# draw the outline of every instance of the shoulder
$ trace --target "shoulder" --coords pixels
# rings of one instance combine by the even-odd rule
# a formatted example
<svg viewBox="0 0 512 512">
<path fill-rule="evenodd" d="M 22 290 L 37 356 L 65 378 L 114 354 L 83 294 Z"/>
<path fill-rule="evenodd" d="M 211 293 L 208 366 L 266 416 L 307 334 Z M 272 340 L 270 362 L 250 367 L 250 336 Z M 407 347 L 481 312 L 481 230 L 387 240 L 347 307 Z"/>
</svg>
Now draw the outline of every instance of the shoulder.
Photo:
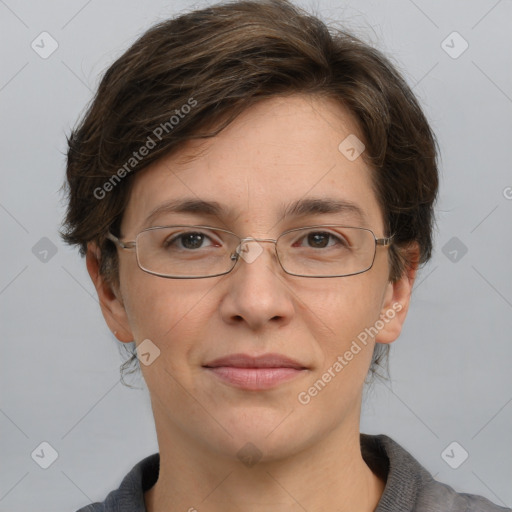
<svg viewBox="0 0 512 512">
<path fill-rule="evenodd" d="M 432 481 L 423 487 L 418 497 L 418 506 L 417 510 L 423 512 L 510 512 L 512 509 L 499 506 L 493 503 L 484 497 L 472 494 L 460 493 L 456 492 L 452 487 L 432 479 Z"/>
<path fill-rule="evenodd" d="M 159 464 L 160 460 L 159 453 L 155 453 L 143 459 L 133 467 L 123 479 L 118 489 L 111 491 L 107 496 L 103 502 L 94 502 L 76 511 L 78 512 L 146 512 L 144 501 L 144 492 L 150 489 L 157 482 L 159 471 Z"/>
<path fill-rule="evenodd" d="M 383 435 L 374 436 L 361 434 L 361 446 L 363 457 L 370 468 L 386 481 L 385 489 L 378 506 L 375 512 L 512 512 L 512 509 L 501 507 L 481 496 L 457 492 L 451 487 L 443 483 L 434 480 L 430 473 L 407 451 L 390 437 Z"/>
</svg>

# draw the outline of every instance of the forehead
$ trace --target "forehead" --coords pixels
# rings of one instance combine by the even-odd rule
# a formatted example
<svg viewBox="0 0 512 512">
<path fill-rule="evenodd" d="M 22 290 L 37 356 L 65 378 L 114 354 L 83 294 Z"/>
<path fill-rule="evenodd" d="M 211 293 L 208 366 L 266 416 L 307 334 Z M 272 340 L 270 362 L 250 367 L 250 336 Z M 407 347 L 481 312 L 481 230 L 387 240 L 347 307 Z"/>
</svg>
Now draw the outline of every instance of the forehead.
<svg viewBox="0 0 512 512">
<path fill-rule="evenodd" d="M 123 233 L 147 227 L 147 222 L 158 220 L 158 209 L 162 216 L 176 209 L 177 204 L 188 203 L 188 212 L 208 215 L 208 203 L 213 207 L 212 216 L 222 217 L 222 222 L 240 222 L 266 232 L 278 222 L 296 216 L 327 213 L 329 209 L 320 203 L 347 204 L 337 210 L 368 227 L 381 228 L 382 218 L 372 186 L 371 170 L 361 156 L 354 158 L 354 153 L 362 149 L 357 143 L 361 138 L 357 124 L 350 114 L 335 100 L 302 95 L 265 99 L 245 111 L 213 139 L 189 141 L 177 152 L 156 162 L 135 177 L 123 222 Z M 347 152 L 347 147 L 354 147 L 354 152 Z"/>
</svg>

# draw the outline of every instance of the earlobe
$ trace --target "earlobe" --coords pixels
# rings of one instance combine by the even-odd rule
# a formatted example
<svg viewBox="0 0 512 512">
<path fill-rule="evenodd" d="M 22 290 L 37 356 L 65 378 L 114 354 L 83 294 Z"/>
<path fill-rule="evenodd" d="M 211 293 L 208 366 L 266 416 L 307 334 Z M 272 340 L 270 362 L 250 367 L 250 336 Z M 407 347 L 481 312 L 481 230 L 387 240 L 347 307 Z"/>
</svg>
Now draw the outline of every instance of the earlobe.
<svg viewBox="0 0 512 512">
<path fill-rule="evenodd" d="M 96 244 L 91 242 L 87 245 L 86 262 L 87 269 L 95 287 L 102 313 L 108 326 L 120 342 L 132 342 L 134 339 L 132 334 L 123 302 L 119 290 L 115 290 L 111 284 L 108 284 L 100 272 L 101 252 L 99 248 Z"/>
<path fill-rule="evenodd" d="M 409 255 L 408 259 L 409 265 L 402 276 L 395 282 L 388 282 L 380 315 L 380 319 L 384 325 L 375 338 L 376 343 L 391 343 L 399 337 L 409 309 L 412 291 L 415 280 L 418 267 L 419 246 L 415 243 L 408 249 Z"/>
</svg>

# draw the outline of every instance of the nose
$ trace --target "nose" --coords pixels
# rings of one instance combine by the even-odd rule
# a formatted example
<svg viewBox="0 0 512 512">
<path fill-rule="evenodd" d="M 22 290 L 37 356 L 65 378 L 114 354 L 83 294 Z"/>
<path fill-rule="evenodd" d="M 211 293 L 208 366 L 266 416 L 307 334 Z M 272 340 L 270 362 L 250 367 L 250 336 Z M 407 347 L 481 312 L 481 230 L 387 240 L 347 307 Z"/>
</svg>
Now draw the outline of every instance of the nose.
<svg viewBox="0 0 512 512">
<path fill-rule="evenodd" d="M 232 324 L 239 324 L 244 323 L 253 330 L 260 330 L 270 323 L 281 326 L 286 324 L 291 320 L 294 311 L 293 296 L 287 282 L 286 275 L 279 264 L 272 239 L 263 239 L 245 238 L 237 249 L 238 257 L 237 264 L 230 274 L 225 276 L 226 291 L 220 306 L 220 313 L 225 322 Z"/>
<path fill-rule="evenodd" d="M 265 247 L 257 242 L 264 242 L 273 243 L 275 248 L 277 241 L 274 239 L 262 239 L 250 237 L 247 237 L 240 240 L 240 243 L 237 248 L 235 252 L 236 253 L 232 255 L 232 259 L 237 259 L 238 261 L 241 257 L 246 263 L 252 263 L 263 251 Z"/>
</svg>

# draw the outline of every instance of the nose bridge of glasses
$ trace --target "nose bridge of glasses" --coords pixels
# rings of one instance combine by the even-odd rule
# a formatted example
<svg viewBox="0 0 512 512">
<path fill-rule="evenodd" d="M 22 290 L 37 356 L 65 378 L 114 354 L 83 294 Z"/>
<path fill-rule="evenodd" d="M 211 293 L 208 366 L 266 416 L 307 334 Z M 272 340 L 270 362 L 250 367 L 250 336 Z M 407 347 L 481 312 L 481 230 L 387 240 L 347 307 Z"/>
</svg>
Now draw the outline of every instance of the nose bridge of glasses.
<svg viewBox="0 0 512 512">
<path fill-rule="evenodd" d="M 260 256 L 263 251 L 263 247 L 257 242 L 262 242 L 273 243 L 276 247 L 277 239 L 263 238 L 245 237 L 240 239 L 240 241 L 236 249 L 236 257 L 241 256 L 247 263 L 251 263 L 254 261 Z"/>
<path fill-rule="evenodd" d="M 270 242 L 275 244 L 277 241 L 276 239 L 266 238 L 261 238 L 247 237 L 243 237 L 245 238 L 240 238 L 240 244 L 242 244 L 246 242 Z"/>
</svg>

